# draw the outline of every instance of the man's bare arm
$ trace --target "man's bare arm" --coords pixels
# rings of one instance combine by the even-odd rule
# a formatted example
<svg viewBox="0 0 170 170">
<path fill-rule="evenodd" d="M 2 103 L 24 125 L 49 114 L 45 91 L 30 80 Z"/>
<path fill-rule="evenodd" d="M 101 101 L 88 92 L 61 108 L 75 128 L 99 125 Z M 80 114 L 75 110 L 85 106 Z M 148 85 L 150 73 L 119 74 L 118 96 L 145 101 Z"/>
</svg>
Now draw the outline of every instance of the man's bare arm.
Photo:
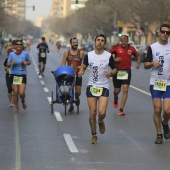
<svg viewBox="0 0 170 170">
<path fill-rule="evenodd" d="M 67 58 L 68 52 L 64 52 L 61 64 L 61 66 L 65 66 L 67 63 Z"/>
</svg>

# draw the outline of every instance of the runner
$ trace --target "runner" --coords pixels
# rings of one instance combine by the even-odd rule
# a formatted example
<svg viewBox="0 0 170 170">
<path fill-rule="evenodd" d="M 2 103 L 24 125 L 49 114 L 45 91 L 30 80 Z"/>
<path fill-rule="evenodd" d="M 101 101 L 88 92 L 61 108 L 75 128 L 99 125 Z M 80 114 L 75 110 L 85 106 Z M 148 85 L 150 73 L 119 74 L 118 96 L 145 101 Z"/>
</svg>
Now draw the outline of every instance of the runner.
<svg viewBox="0 0 170 170">
<path fill-rule="evenodd" d="M 60 53 L 61 44 L 60 41 L 57 41 L 56 43 L 57 49 L 57 53 Z"/>
<path fill-rule="evenodd" d="M 29 40 L 27 40 L 27 47 L 28 51 L 30 51 L 31 41 Z"/>
<path fill-rule="evenodd" d="M 44 78 L 44 72 L 46 64 L 47 56 L 47 51 L 49 53 L 48 45 L 47 44 L 45 40 L 45 37 L 42 37 L 41 40 L 41 44 L 40 42 L 37 46 L 37 49 L 39 49 L 38 56 L 38 63 L 39 71 L 39 75 L 42 75 Z M 42 70 L 41 67 L 41 63 L 43 63 Z"/>
<path fill-rule="evenodd" d="M 159 32 L 159 38 L 158 42 L 151 44 L 148 49 L 147 55 L 145 60 L 144 67 L 146 69 L 151 69 L 150 88 L 152 99 L 154 111 L 153 118 L 156 129 L 157 135 L 155 142 L 155 144 L 162 144 L 163 142 L 163 137 L 161 128 L 161 124 L 163 126 L 164 134 L 164 138 L 166 139 L 170 139 L 170 130 L 168 124 L 168 122 L 170 118 L 170 42 L 169 44 L 168 39 L 170 36 L 170 25 L 166 24 L 162 24 L 160 27 Z M 163 122 L 162 119 L 161 115 L 163 109 Z"/>
<path fill-rule="evenodd" d="M 114 46 L 110 51 L 114 57 L 114 61 L 116 62 L 116 66 L 118 70 L 117 72 L 118 73 L 114 75 L 112 81 L 113 79 L 114 91 L 114 100 L 113 104 L 114 108 L 117 108 L 118 106 L 118 96 L 121 90 L 121 86 L 123 85 L 123 93 L 120 108 L 118 111 L 118 113 L 120 116 L 124 116 L 125 114 L 123 110 L 127 99 L 128 95 L 129 86 L 131 81 L 131 56 L 134 55 L 137 59 L 136 69 L 139 69 L 141 61 L 140 62 L 140 57 L 134 47 L 130 46 L 128 43 L 129 38 L 128 37 L 127 35 L 123 35 L 121 38 L 121 44 Z"/>
<path fill-rule="evenodd" d="M 98 115 L 98 120 L 99 130 L 102 135 L 105 131 L 105 128 L 104 119 L 106 115 L 106 111 L 108 103 L 109 91 L 109 79 L 112 75 L 116 74 L 116 69 L 112 54 L 104 50 L 104 47 L 106 43 L 106 37 L 102 34 L 99 35 L 95 37 L 95 50 L 88 52 L 86 56 L 78 74 L 80 78 L 84 73 L 87 67 L 89 66 L 90 68 L 89 83 L 88 81 L 86 93 L 88 104 L 90 112 L 89 117 L 89 122 L 91 129 L 92 138 L 91 139 L 91 144 L 96 144 L 98 139 L 97 135 L 96 126 L 96 115 Z M 109 65 L 111 68 L 111 72 L 109 72 Z M 98 114 L 97 112 L 98 109 Z"/>
<path fill-rule="evenodd" d="M 7 61 L 10 53 L 12 52 L 13 46 L 12 42 L 10 42 L 12 41 L 8 42 L 6 50 L 7 54 L 8 57 L 5 59 L 4 64 L 4 69 L 6 72 L 5 78 L 6 80 L 6 84 L 8 91 L 9 106 L 10 107 L 14 106 L 13 105 L 13 97 L 12 90 L 13 92 L 12 88 L 12 84 L 10 72 L 11 68 L 7 66 Z"/>
<path fill-rule="evenodd" d="M 11 73 L 12 85 L 15 108 L 14 109 L 14 113 L 18 113 L 19 112 L 18 99 L 19 99 L 18 95 L 20 96 L 23 109 L 25 110 L 27 107 L 25 100 L 25 92 L 27 80 L 27 71 L 26 66 L 31 64 L 31 61 L 29 56 L 28 53 L 22 50 L 22 40 L 16 40 L 15 43 L 15 52 L 11 52 L 8 59 L 7 66 L 10 67 L 11 67 Z"/>
<path fill-rule="evenodd" d="M 76 103 L 80 103 L 80 101 L 79 97 L 81 94 L 82 78 L 80 78 L 77 76 L 78 70 L 79 72 L 79 68 L 81 65 L 82 61 L 84 58 L 85 54 L 84 52 L 79 50 L 78 47 L 78 39 L 74 37 L 75 38 L 71 38 L 70 41 L 71 48 L 68 50 L 64 52 L 63 57 L 61 64 L 62 66 L 67 64 L 67 65 L 72 67 L 74 70 L 76 74 L 75 81 L 75 99 L 79 101 Z M 73 112 L 74 111 L 74 107 L 73 104 L 70 104 L 69 112 Z"/>
</svg>

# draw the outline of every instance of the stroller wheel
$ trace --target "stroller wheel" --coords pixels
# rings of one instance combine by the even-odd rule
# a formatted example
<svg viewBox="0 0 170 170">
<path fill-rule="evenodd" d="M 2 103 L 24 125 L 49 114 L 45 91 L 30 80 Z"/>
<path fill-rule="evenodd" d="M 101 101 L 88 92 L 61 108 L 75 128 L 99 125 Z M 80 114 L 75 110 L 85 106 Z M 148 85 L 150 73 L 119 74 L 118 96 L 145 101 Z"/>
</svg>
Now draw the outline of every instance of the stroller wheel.
<svg viewBox="0 0 170 170">
<path fill-rule="evenodd" d="M 53 90 L 51 93 L 51 114 L 54 114 L 53 103 Z"/>
</svg>

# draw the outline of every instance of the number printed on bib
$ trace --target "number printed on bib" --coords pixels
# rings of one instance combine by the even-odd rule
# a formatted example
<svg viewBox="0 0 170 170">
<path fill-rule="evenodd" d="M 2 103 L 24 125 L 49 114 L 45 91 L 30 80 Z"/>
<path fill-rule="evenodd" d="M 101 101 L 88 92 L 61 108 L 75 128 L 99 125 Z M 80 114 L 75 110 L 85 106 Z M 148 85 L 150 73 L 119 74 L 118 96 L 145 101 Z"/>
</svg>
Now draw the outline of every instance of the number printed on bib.
<svg viewBox="0 0 170 170">
<path fill-rule="evenodd" d="M 13 79 L 13 84 L 17 84 L 18 85 L 22 84 L 23 77 L 14 76 Z"/>
<path fill-rule="evenodd" d="M 164 80 L 156 79 L 154 83 L 154 88 L 152 89 L 162 91 L 166 91 L 167 84 L 167 80 Z"/>
<path fill-rule="evenodd" d="M 118 69 L 117 75 L 117 79 L 123 80 L 127 80 L 128 78 L 128 72 L 127 71 L 119 70 Z"/>
<path fill-rule="evenodd" d="M 41 53 L 41 57 L 44 58 L 46 57 L 46 53 Z"/>
<path fill-rule="evenodd" d="M 91 94 L 94 96 L 101 96 L 103 91 L 103 88 L 101 87 L 91 86 L 90 89 Z"/>
</svg>

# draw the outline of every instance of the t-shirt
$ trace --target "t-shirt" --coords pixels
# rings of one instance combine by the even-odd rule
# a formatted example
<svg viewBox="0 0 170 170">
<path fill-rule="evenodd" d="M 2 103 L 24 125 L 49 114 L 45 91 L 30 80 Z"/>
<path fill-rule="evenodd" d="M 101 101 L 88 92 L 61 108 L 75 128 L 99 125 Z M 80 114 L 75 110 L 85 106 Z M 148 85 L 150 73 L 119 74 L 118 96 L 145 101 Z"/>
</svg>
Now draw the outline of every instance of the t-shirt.
<svg viewBox="0 0 170 170">
<path fill-rule="evenodd" d="M 109 89 L 109 80 L 105 75 L 106 72 L 109 71 L 109 66 L 113 69 L 115 68 L 115 64 L 114 60 L 110 52 L 105 51 L 101 54 L 96 54 L 94 50 L 92 51 L 87 53 L 83 62 L 83 64 L 90 67 L 90 71 L 88 84 L 86 85 L 93 85 L 99 87 L 103 87 Z"/>
<path fill-rule="evenodd" d="M 152 44 L 151 44 L 148 49 L 147 55 L 145 59 L 145 62 L 152 62 L 159 61 L 161 65 L 161 67 L 159 68 L 155 68 L 154 66 L 151 70 L 151 74 L 150 83 L 153 86 L 156 79 L 167 80 L 167 85 L 170 85 L 170 41 L 168 44 L 164 45 L 162 45 L 157 42 Z"/>
<path fill-rule="evenodd" d="M 8 62 L 10 62 L 10 63 L 15 60 L 17 61 L 17 63 L 11 66 L 11 74 L 20 75 L 27 74 L 27 69 L 26 65 L 24 65 L 23 66 L 22 61 L 27 61 L 27 62 L 31 61 L 29 56 L 27 52 L 26 51 L 22 51 L 21 54 L 17 54 L 13 52 L 11 52 L 8 58 Z"/>
<path fill-rule="evenodd" d="M 138 54 L 134 47 L 133 47 L 129 45 L 127 47 L 123 48 L 121 44 L 114 46 L 109 52 L 115 55 L 115 58 L 121 58 L 121 61 L 120 62 L 116 62 L 116 67 L 119 69 L 124 69 L 131 70 L 131 61 L 132 61 L 131 57 L 133 54 L 136 58 L 138 55 Z"/>
<path fill-rule="evenodd" d="M 39 57 L 45 58 L 47 55 L 46 53 L 49 52 L 48 49 L 48 45 L 45 43 L 40 43 L 37 45 L 37 49 L 39 49 Z"/>
</svg>

